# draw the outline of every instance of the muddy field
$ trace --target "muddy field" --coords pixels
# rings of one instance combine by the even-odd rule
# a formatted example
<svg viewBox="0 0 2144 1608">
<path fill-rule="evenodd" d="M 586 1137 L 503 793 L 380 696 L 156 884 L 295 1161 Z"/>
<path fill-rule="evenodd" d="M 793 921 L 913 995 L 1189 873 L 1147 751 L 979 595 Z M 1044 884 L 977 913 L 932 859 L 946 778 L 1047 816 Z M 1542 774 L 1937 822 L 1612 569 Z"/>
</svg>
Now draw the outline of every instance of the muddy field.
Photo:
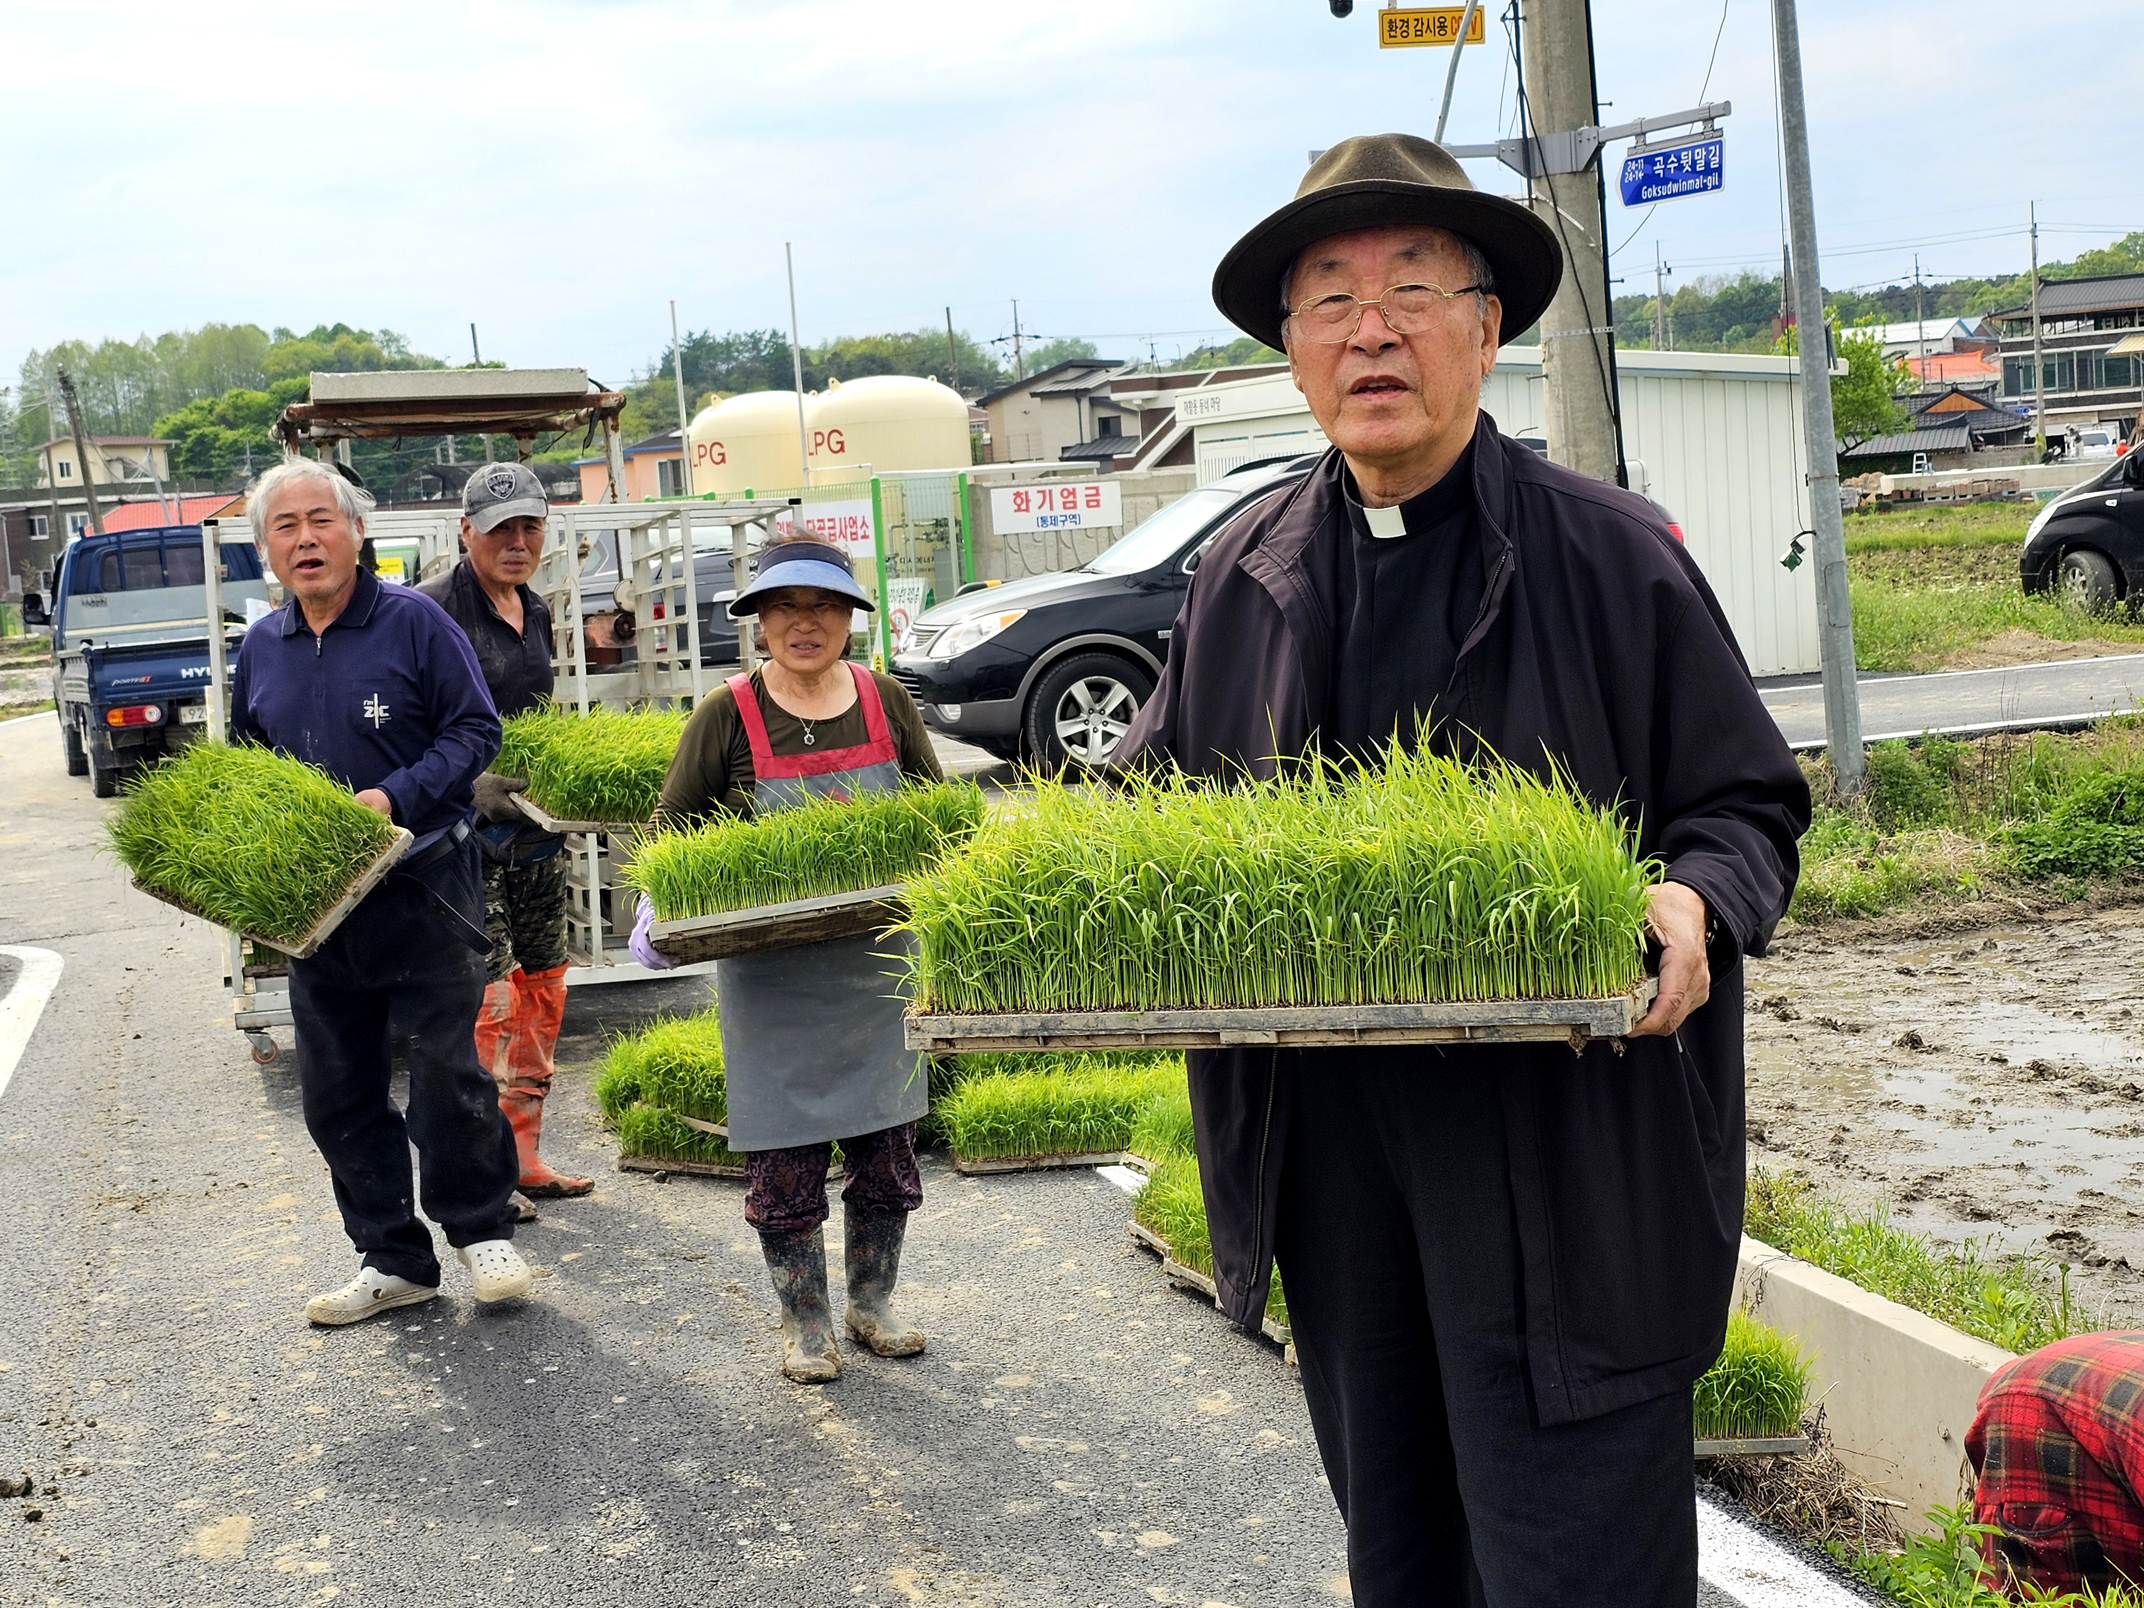
<svg viewBox="0 0 2144 1608">
<path fill-rule="evenodd" d="M 1748 1120 L 1751 1165 L 1804 1170 L 1827 1192 L 1859 1205 L 1890 1202 L 1896 1221 L 1947 1240 L 1972 1237 L 2072 1264 L 2072 1283 L 2086 1310 L 2114 1327 L 2144 1326 L 2144 906 L 2125 904 L 1930 933 L 1901 928 L 1788 930 L 1748 972 Z"/>
</svg>

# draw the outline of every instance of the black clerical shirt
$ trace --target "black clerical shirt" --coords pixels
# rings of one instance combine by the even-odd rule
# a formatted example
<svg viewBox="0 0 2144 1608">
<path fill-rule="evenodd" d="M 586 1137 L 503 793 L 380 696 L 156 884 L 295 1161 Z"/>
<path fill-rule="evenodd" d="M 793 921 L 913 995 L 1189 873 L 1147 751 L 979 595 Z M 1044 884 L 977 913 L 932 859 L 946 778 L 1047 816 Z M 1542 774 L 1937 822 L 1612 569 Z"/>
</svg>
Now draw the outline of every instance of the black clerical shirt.
<svg viewBox="0 0 2144 1608">
<path fill-rule="evenodd" d="M 1398 734 L 1407 744 L 1433 725 L 1433 706 L 1449 687 L 1458 651 L 1479 612 L 1485 584 L 1472 481 L 1473 445 L 1439 482 L 1393 510 L 1366 510 L 1350 475 L 1343 476 L 1351 535 L 1338 556 L 1335 592 L 1335 660 L 1327 728 L 1327 750 L 1365 756 Z M 1404 533 L 1373 535 L 1373 511 L 1378 525 L 1399 514 Z"/>
</svg>

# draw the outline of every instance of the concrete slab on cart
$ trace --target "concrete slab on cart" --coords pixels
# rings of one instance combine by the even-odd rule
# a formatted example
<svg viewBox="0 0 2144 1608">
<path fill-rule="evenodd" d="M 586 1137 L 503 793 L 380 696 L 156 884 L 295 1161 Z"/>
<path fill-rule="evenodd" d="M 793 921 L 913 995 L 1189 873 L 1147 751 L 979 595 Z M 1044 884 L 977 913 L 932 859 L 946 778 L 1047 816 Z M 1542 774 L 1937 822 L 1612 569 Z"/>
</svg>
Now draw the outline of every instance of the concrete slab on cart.
<svg viewBox="0 0 2144 1608">
<path fill-rule="evenodd" d="M 229 1024 L 212 931 L 135 892 L 102 847 L 107 804 L 65 773 L 50 721 L 0 726 L 10 805 L 0 825 L 0 942 L 56 950 L 66 966 L 0 1107 L 1 1288 L 18 1320 L 0 1333 L 0 1447 L 53 1494 L 0 1506 L 0 1601 L 252 1604 L 400 1599 L 421 1578 L 428 1602 L 866 1602 L 1329 1604 L 1346 1599 L 1344 1537 L 1322 1478 L 1295 1373 L 1178 1290 L 1124 1234 L 1125 1196 L 1091 1171 L 964 1179 L 932 1161 L 907 1263 L 908 1306 L 932 1336 L 924 1358 L 895 1363 L 845 1349 L 846 1377 L 824 1391 L 785 1385 L 764 1271 L 734 1184 L 617 1173 L 587 1089 L 607 1034 L 707 999 L 706 979 L 658 980 L 572 993 L 547 1150 L 600 1178 L 591 1199 L 549 1203 L 517 1241 L 538 1271 L 538 1299 L 513 1310 L 476 1309 L 457 1267 L 438 1302 L 342 1330 L 309 1330 L 299 1306 L 353 1265 L 298 1106 L 296 1055 L 261 1069 Z"/>
<path fill-rule="evenodd" d="M 1918 736 L 1925 731 L 1964 735 L 1996 730 L 2077 725 L 2144 707 L 2144 655 L 2129 655 L 1917 675 L 1865 673 L 1858 678 L 1864 740 Z M 1761 687 L 1762 698 L 1790 744 L 1802 749 L 1824 746 L 1824 692 L 1817 676 L 1768 679 Z"/>
</svg>

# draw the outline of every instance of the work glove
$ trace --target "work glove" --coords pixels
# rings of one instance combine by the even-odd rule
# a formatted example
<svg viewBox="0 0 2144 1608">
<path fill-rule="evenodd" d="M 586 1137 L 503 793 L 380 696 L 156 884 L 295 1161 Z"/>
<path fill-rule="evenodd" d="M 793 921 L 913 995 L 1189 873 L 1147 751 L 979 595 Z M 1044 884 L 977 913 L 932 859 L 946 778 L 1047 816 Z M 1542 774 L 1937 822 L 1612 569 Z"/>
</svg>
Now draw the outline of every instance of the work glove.
<svg viewBox="0 0 2144 1608">
<path fill-rule="evenodd" d="M 528 779 L 499 776 L 488 771 L 479 775 L 474 782 L 474 804 L 479 814 L 489 823 L 524 823 L 528 819 L 514 804 L 514 795 L 526 792 L 529 786 Z"/>
<path fill-rule="evenodd" d="M 642 893 L 638 899 L 635 924 L 629 942 L 629 951 L 639 963 L 652 970 L 666 970 L 675 968 L 676 962 L 658 952 L 652 945 L 650 930 L 656 918 L 649 895 Z"/>
</svg>

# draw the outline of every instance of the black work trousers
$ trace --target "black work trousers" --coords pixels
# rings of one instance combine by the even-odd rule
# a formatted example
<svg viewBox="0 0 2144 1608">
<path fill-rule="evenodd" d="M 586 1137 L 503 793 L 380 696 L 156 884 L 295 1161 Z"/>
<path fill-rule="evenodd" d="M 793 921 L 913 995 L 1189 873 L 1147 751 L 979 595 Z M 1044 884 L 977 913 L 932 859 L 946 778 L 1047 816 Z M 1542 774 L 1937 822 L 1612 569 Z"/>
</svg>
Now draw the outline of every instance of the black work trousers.
<svg viewBox="0 0 2144 1608">
<path fill-rule="evenodd" d="M 304 1116 L 311 1136 L 328 1165 L 345 1229 L 368 1267 L 434 1286 L 441 1275 L 431 1233 L 416 1213 L 410 1146 L 414 1141 L 421 1164 L 424 1209 L 455 1247 L 513 1236 L 519 1165 L 512 1131 L 498 1104 L 496 1084 L 477 1057 L 473 1027 L 486 984 L 486 965 L 432 895 L 441 898 L 480 934 L 485 918 L 478 850 L 472 838 L 418 872 L 393 874 L 371 892 L 315 955 L 288 968 Z M 403 1039 L 410 1081 L 407 1116 L 390 1097 L 391 1044 Z"/>
<path fill-rule="evenodd" d="M 1691 1399 L 1685 1390 L 1583 1422 L 1542 1427 L 1535 1421 L 1526 1356 L 1522 1270 L 1492 1051 L 1383 1048 L 1305 1051 L 1290 1125 L 1278 1216 L 1278 1257 L 1316 1440 L 1346 1527 L 1356 1608 L 1457 1604 L 1691 1608 L 1698 1580 Z"/>
</svg>

